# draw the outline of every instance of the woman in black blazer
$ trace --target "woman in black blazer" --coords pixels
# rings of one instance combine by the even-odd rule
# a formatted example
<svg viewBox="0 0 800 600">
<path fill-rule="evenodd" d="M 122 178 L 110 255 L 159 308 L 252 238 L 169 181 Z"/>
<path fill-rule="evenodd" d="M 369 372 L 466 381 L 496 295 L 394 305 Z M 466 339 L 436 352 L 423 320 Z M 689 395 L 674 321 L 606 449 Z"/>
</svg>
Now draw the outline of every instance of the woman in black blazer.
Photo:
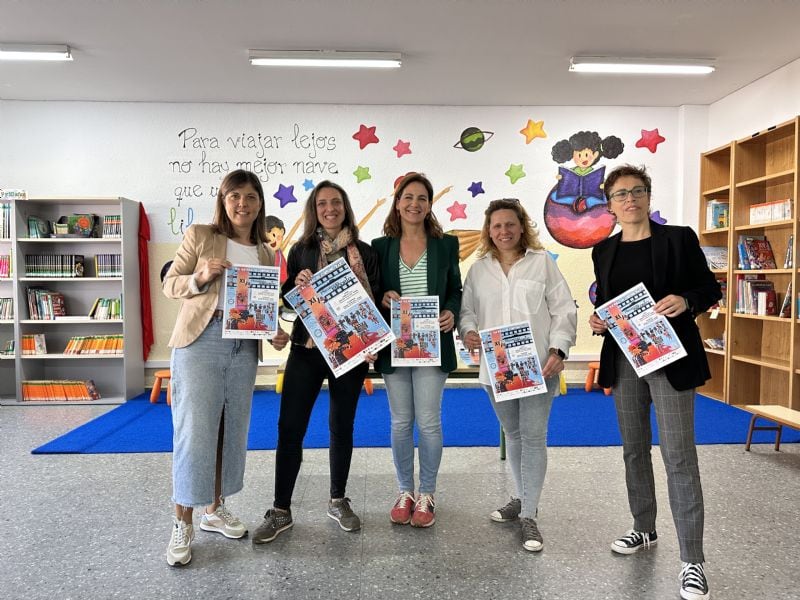
<svg viewBox="0 0 800 600">
<path fill-rule="evenodd" d="M 655 311 L 668 318 L 686 350 L 687 356 L 648 375 L 639 378 L 607 331 L 606 323 L 595 314 L 589 318 L 592 332 L 605 336 L 602 349 L 599 382 L 602 387 L 612 387 L 622 437 L 629 505 L 634 518 L 633 528 L 612 543 L 611 548 L 615 553 L 630 554 L 651 548 L 657 542 L 655 489 L 651 455 L 650 405 L 654 404 L 660 436 L 660 447 L 666 470 L 670 503 L 679 541 L 682 562 L 680 597 L 689 600 L 708 599 L 708 587 L 703 569 L 703 530 L 704 508 L 694 435 L 694 408 L 695 388 L 711 377 L 694 315 L 706 310 L 721 298 L 720 286 L 708 268 L 697 238 L 691 228 L 662 225 L 650 220 L 651 181 L 645 169 L 624 165 L 613 170 L 606 179 L 604 187 L 609 209 L 616 217 L 622 231 L 594 246 L 592 256 L 597 284 L 597 305 L 601 305 L 639 282 L 643 283 L 655 300 Z"/>
<path fill-rule="evenodd" d="M 441 335 L 441 366 L 392 367 L 389 346 L 380 352 L 374 368 L 383 374 L 391 411 L 391 443 L 399 490 L 399 494 L 390 512 L 391 522 L 429 528 L 435 521 L 434 491 L 442 453 L 441 404 L 443 390 L 448 373 L 457 367 L 452 332 L 459 315 L 462 294 L 458 238 L 444 234 L 432 210 L 433 190 L 430 181 L 421 173 L 409 173 L 396 186 L 392 208 L 384 224 L 384 236 L 372 241 L 380 260 L 382 299 L 380 303 L 384 315 L 388 317 L 392 299 L 408 296 L 439 296 L 439 324 Z M 415 422 L 418 430 L 419 462 L 419 496 L 414 497 L 414 444 L 413 433 Z"/>
</svg>

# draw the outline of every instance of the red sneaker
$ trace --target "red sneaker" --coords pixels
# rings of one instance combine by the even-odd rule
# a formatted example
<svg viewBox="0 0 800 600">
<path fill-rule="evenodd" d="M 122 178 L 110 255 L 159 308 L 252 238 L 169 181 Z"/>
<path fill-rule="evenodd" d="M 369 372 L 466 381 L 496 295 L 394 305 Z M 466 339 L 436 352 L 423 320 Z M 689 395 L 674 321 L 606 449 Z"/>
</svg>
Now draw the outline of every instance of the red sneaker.
<svg viewBox="0 0 800 600">
<path fill-rule="evenodd" d="M 414 497 L 413 492 L 406 492 L 404 491 L 399 494 L 390 512 L 390 518 L 393 523 L 400 524 L 407 524 L 411 521 L 414 502 Z"/>
<path fill-rule="evenodd" d="M 413 515 L 411 519 L 411 525 L 414 527 L 431 527 L 435 522 L 435 502 L 432 494 L 421 493 L 415 503 Z"/>
</svg>

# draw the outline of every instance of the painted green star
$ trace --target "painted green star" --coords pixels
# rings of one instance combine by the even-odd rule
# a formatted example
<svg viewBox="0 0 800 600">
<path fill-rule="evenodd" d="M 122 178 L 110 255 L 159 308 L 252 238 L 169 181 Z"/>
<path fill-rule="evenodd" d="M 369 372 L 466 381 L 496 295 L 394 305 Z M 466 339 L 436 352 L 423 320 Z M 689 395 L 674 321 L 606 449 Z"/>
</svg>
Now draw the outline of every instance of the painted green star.
<svg viewBox="0 0 800 600">
<path fill-rule="evenodd" d="M 353 173 L 357 180 L 357 183 L 360 183 L 365 180 L 373 178 L 369 172 L 369 167 L 359 166 Z"/>
<path fill-rule="evenodd" d="M 504 174 L 509 177 L 511 184 L 515 184 L 519 179 L 525 177 L 526 175 L 523 169 L 523 164 L 514 164 L 512 163 L 509 168 Z"/>
</svg>

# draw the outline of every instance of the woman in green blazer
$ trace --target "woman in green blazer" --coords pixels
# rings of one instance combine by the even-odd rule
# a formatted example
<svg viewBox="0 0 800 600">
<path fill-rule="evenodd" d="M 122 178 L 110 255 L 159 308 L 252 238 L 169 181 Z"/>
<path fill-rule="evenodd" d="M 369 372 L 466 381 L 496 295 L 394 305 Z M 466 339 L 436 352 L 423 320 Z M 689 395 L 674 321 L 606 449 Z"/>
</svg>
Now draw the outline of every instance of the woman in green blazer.
<svg viewBox="0 0 800 600">
<path fill-rule="evenodd" d="M 374 367 L 383 375 L 391 410 L 391 437 L 393 457 L 400 492 L 390 512 L 391 522 L 429 528 L 435 521 L 434 493 L 442 452 L 441 399 L 448 373 L 456 368 L 456 357 L 452 332 L 458 318 L 462 292 L 457 238 L 445 234 L 432 211 L 433 187 L 423 174 L 409 173 L 396 186 L 392 208 L 384 224 L 384 235 L 371 243 L 379 255 L 382 293 L 381 309 L 388 318 L 392 299 L 411 296 L 439 296 L 439 325 L 441 332 L 441 366 L 391 367 L 391 348 L 382 350 Z M 415 421 L 418 429 L 419 449 L 419 494 L 415 499 L 413 430 Z"/>
</svg>

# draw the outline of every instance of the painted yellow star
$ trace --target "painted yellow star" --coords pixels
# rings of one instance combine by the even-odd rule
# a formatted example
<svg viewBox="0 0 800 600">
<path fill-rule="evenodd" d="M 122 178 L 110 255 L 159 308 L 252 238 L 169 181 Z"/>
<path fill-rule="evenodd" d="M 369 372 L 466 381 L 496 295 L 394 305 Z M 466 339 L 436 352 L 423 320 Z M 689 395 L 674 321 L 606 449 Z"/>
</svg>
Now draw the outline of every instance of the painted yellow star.
<svg viewBox="0 0 800 600">
<path fill-rule="evenodd" d="M 530 144 L 535 138 L 546 138 L 547 135 L 543 128 L 544 121 L 534 121 L 529 119 L 526 126 L 519 132 L 524 135 L 526 139 L 526 144 Z"/>
</svg>

